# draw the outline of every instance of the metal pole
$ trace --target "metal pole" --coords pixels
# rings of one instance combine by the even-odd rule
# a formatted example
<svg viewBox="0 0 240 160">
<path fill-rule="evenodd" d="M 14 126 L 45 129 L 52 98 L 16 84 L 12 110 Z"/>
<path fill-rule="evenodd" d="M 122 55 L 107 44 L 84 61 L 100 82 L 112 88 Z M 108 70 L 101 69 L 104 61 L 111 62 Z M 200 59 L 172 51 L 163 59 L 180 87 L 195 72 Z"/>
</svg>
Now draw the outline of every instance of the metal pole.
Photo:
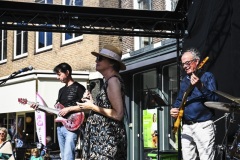
<svg viewBox="0 0 240 160">
<path fill-rule="evenodd" d="M 177 44 L 177 57 L 176 55 L 177 59 L 177 69 L 178 67 L 177 72 L 177 83 L 178 81 L 177 85 L 178 91 L 179 93 L 180 85 L 180 66 L 179 57 L 180 49 L 179 45 L 180 41 L 179 43 L 179 38 L 177 38 L 176 41 L 177 41 L 176 46 Z M 181 160 L 182 159 L 181 144 L 181 132 L 179 128 L 178 133 L 178 138 L 177 136 L 178 142 L 178 160 Z"/>
</svg>

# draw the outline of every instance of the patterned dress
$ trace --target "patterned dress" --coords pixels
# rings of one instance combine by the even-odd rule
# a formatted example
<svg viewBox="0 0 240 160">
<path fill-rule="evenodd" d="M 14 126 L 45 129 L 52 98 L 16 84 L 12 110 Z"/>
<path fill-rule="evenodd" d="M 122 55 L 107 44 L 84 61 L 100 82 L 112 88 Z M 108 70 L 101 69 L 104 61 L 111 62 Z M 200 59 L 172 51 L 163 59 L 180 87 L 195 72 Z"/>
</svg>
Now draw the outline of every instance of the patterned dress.
<svg viewBox="0 0 240 160">
<path fill-rule="evenodd" d="M 117 121 L 113 119 L 107 117 L 95 112 L 91 111 L 86 123 L 84 142 L 83 149 L 83 157 L 87 160 L 127 160 L 127 139 L 125 127 L 123 120 L 121 121 Z M 119 76 L 114 75 L 107 80 L 104 84 L 96 98 L 96 105 L 100 107 L 108 108 L 112 108 L 112 107 L 107 95 L 108 80 L 113 77 L 117 77 L 121 83 L 122 93 L 123 103 L 124 101 L 124 85 L 122 80 Z"/>
</svg>

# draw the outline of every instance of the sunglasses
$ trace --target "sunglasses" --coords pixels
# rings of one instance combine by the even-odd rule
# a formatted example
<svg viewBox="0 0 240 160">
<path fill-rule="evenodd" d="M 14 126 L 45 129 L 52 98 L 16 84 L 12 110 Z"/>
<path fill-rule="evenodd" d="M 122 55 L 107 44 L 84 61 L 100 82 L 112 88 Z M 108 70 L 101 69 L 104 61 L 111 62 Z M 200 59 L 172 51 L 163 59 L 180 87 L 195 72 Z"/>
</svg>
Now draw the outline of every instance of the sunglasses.
<svg viewBox="0 0 240 160">
<path fill-rule="evenodd" d="M 104 57 L 100 55 L 99 54 L 96 58 L 96 61 L 100 62 L 106 57 Z"/>
</svg>

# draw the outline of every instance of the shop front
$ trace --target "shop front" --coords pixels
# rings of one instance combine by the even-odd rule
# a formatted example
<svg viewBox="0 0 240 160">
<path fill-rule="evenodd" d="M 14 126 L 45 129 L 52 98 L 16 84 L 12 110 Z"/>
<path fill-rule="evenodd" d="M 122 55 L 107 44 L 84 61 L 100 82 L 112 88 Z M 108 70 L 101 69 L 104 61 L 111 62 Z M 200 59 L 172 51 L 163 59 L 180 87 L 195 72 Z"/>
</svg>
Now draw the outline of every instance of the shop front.
<svg viewBox="0 0 240 160">
<path fill-rule="evenodd" d="M 128 124 L 129 136 L 129 159 L 134 160 L 154 159 L 159 160 L 177 159 L 177 149 L 175 141 L 175 138 L 172 133 L 172 120 L 169 114 L 171 106 L 176 97 L 178 88 L 177 67 L 176 59 L 177 55 L 175 47 L 176 43 L 170 43 L 166 46 L 149 49 L 148 53 L 140 53 L 136 56 L 133 55 L 124 60 L 127 65 L 127 70 L 121 73 L 125 80 L 127 91 L 127 104 L 129 109 L 128 111 L 130 119 Z"/>
<path fill-rule="evenodd" d="M 17 151 L 19 150 L 26 155 L 27 151 L 33 147 L 36 147 L 37 142 L 41 141 L 45 143 L 46 139 L 42 139 L 37 135 L 37 131 L 36 124 L 41 122 L 45 119 L 45 123 L 46 129 L 44 137 L 51 136 L 52 141 L 57 144 L 56 129 L 56 124 L 54 121 L 57 115 L 50 112 L 46 113 L 40 119 L 39 114 L 37 118 L 35 111 L 29 107 L 29 104 L 39 102 L 39 97 L 41 97 L 41 102 L 43 106 L 54 109 L 58 94 L 58 91 L 64 84 L 60 82 L 56 77 L 55 73 L 48 71 L 41 71 L 33 70 L 8 81 L 4 85 L 0 86 L 1 107 L 0 114 L 0 127 L 4 127 L 8 129 L 9 137 Z M 89 79 L 89 72 L 83 72 L 73 72 L 73 79 L 77 81 L 86 87 Z M 42 126 L 42 123 L 38 125 Z"/>
</svg>

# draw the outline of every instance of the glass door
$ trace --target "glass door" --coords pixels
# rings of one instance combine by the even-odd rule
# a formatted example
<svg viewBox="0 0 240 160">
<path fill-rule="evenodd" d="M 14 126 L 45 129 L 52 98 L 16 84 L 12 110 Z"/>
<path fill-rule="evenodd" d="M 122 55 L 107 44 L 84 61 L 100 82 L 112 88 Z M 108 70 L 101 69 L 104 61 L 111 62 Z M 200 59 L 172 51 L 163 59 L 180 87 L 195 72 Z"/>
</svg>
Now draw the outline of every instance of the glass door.
<svg viewBox="0 0 240 160">
<path fill-rule="evenodd" d="M 166 98 L 167 100 L 168 106 L 168 110 L 166 113 L 165 120 L 167 121 L 167 125 L 165 123 L 166 128 L 166 132 L 168 137 L 161 137 L 167 139 L 166 143 L 165 144 L 165 149 L 177 150 L 177 138 L 172 134 L 172 130 L 173 122 L 171 117 L 169 113 L 171 106 L 174 102 L 177 96 L 178 88 L 178 84 L 177 79 L 178 81 L 177 74 L 177 66 L 175 62 L 174 64 L 170 64 L 162 67 L 162 92 Z M 166 126 L 168 125 L 168 127 Z"/>
<path fill-rule="evenodd" d="M 134 154 L 134 156 L 133 156 L 135 160 L 144 160 L 148 158 L 149 154 L 158 149 L 158 132 L 158 128 L 157 111 L 156 107 L 149 98 L 150 96 L 148 91 L 155 90 L 157 87 L 157 73 L 156 69 L 152 69 L 154 70 L 149 70 L 144 72 L 138 73 L 133 76 L 133 83 L 134 85 L 133 90 L 134 104 L 132 109 L 133 132 L 133 140 L 134 146 L 133 144 L 134 152 L 138 154 Z"/>
<path fill-rule="evenodd" d="M 160 160 L 160 155 L 161 151 L 169 150 L 175 149 L 175 140 L 171 137 L 172 135 L 171 128 L 172 124 L 171 119 L 169 112 L 172 104 L 176 97 L 177 93 L 177 68 L 176 64 L 170 64 L 157 69 L 148 70 L 134 74 L 133 77 L 133 102 L 131 115 L 132 119 L 132 133 L 133 153 L 131 153 L 134 160 L 138 160 L 153 159 Z"/>
</svg>

